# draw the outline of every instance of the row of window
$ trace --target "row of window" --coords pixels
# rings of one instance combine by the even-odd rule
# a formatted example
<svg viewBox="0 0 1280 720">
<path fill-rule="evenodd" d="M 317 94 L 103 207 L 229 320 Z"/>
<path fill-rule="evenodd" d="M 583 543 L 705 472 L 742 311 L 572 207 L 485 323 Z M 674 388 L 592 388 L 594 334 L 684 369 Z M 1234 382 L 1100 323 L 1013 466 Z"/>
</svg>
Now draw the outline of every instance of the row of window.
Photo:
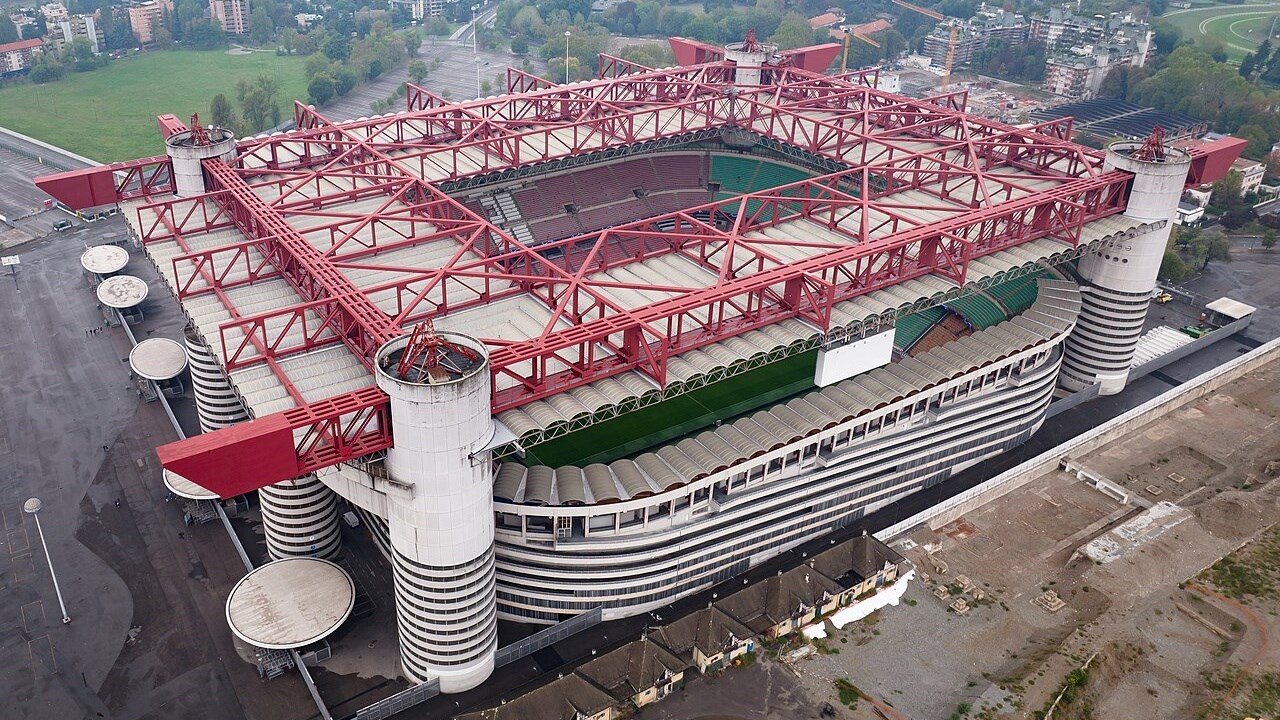
<svg viewBox="0 0 1280 720">
<path fill-rule="evenodd" d="M 712 547 L 688 564 L 723 568 L 725 564 L 748 558 L 792 541 L 801 541 L 816 532 L 825 529 L 840 516 L 846 516 L 843 522 L 850 522 L 863 512 L 864 506 L 852 509 L 846 507 L 822 512 L 843 502 L 847 504 L 890 487 L 897 486 L 890 496 L 896 496 L 919 486 L 923 477 L 930 484 L 939 482 L 949 474 L 951 467 L 1006 449 L 1024 441 L 1035 425 L 1034 417 L 1031 423 L 1006 424 L 999 429 L 955 443 L 948 452 L 942 453 L 933 467 L 920 467 L 903 472 L 896 466 L 885 472 L 898 471 L 896 476 L 808 506 L 797 506 L 802 500 L 795 501 L 797 509 L 781 519 L 771 518 L 752 527 L 746 524 L 747 518 L 735 518 L 735 531 L 742 535 L 772 533 L 762 545 L 757 538 L 739 541 L 728 547 Z M 677 576 L 650 583 L 628 583 L 625 592 L 634 593 L 657 588 L 666 588 L 661 591 L 610 602 L 611 607 L 655 602 L 690 590 L 692 584 L 705 585 L 708 576 L 705 570 L 680 572 Z M 506 588 L 521 588 L 520 584 L 510 581 L 509 575 L 524 574 L 508 572 L 504 566 L 500 571 L 502 581 L 498 596 L 506 612 L 509 602 L 535 603 L 539 606 L 570 609 L 596 605 L 599 601 L 577 602 L 570 600 L 538 600 L 513 594 Z M 584 588 L 575 595 L 585 598 L 617 596 L 619 591 Z M 802 520 L 800 526 L 780 532 L 776 529 L 780 522 Z M 548 593 L 547 586 L 524 586 L 531 593 Z M 528 579 L 537 580 L 538 576 L 530 574 Z"/>
</svg>

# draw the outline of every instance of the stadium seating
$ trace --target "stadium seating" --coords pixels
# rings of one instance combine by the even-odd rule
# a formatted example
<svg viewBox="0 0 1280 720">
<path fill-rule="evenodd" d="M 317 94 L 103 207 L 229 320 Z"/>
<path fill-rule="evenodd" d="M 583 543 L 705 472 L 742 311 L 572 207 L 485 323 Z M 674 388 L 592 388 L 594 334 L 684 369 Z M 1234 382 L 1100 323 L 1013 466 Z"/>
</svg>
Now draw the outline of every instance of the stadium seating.
<svg viewBox="0 0 1280 720">
<path fill-rule="evenodd" d="M 755 158 L 719 155 L 713 155 L 711 159 L 711 178 L 713 182 L 719 183 L 722 191 L 733 194 L 738 194 L 751 191 L 754 187 L 753 180 L 760 166 L 760 160 Z"/>
<path fill-rule="evenodd" d="M 947 311 L 945 317 L 921 337 L 911 349 L 909 355 L 916 356 L 952 342 L 973 332 L 960 317 Z"/>
<path fill-rule="evenodd" d="M 1005 312 L 983 293 L 972 293 L 946 303 L 946 307 L 961 316 L 976 330 L 981 330 L 1006 320 L 1007 316 Z"/>
<path fill-rule="evenodd" d="M 1038 291 L 1036 283 L 1038 279 L 1054 277 L 1051 273 L 1045 270 L 1041 270 L 1029 275 L 995 285 L 987 289 L 987 293 L 993 297 L 1007 312 L 1010 316 L 1022 313 L 1032 305 L 1037 297 Z"/>
<path fill-rule="evenodd" d="M 900 350 L 906 351 L 911 349 L 929 330 L 947 315 L 947 311 L 940 307 L 934 307 L 926 310 L 899 318 L 896 324 L 894 345 Z"/>
<path fill-rule="evenodd" d="M 762 190 L 790 184 L 809 178 L 813 174 L 793 167 L 748 156 L 712 155 L 711 162 L 711 181 L 720 183 L 721 199 L 737 194 Z"/>
</svg>

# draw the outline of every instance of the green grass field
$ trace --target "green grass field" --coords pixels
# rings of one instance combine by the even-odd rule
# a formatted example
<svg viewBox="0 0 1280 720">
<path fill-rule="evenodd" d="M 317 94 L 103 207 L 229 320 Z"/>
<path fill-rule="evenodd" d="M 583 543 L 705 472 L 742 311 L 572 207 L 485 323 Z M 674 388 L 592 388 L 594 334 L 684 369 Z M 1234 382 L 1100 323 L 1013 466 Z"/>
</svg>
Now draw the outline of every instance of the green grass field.
<svg viewBox="0 0 1280 720">
<path fill-rule="evenodd" d="M 1238 63 L 1247 53 L 1251 52 L 1265 39 L 1275 17 L 1280 14 L 1280 3 L 1258 3 L 1260 4 L 1223 5 L 1172 12 L 1162 16 L 1162 20 L 1179 28 L 1185 38 L 1197 40 L 1206 39 L 1222 41 L 1230 61 Z"/>
<path fill-rule="evenodd" d="M 163 153 L 163 147 L 155 120 L 158 114 L 172 113 L 186 121 L 194 111 L 208 116 L 210 100 L 218 93 L 225 93 L 234 106 L 236 82 L 267 74 L 279 84 L 282 119 L 292 117 L 292 100 L 307 98 L 303 58 L 280 57 L 271 52 L 232 56 L 222 51 L 169 51 L 147 53 L 114 61 L 106 67 L 85 73 L 69 73 L 60 80 L 40 86 L 26 83 L 0 89 L 0 125 L 105 163 Z"/>
<path fill-rule="evenodd" d="M 527 465 L 544 464 L 552 467 L 607 462 L 639 453 L 647 449 L 712 425 L 717 420 L 728 420 L 761 407 L 812 389 L 816 351 L 809 351 L 721 381 L 692 392 L 584 429 L 528 449 Z M 653 428 L 661 428 L 656 432 L 645 432 Z"/>
</svg>

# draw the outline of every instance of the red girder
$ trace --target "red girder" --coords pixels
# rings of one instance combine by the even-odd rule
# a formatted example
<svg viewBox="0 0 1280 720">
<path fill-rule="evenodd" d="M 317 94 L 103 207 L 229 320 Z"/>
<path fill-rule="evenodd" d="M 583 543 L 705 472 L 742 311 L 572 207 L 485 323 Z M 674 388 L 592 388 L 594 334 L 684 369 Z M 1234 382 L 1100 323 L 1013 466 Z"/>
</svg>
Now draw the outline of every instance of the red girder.
<svg viewBox="0 0 1280 720">
<path fill-rule="evenodd" d="M 196 482 L 224 499 L 331 466 L 340 462 L 390 448 L 391 444 L 389 411 L 386 395 L 374 386 L 238 424 L 225 429 L 157 447 L 156 452 L 164 468 Z"/>
<path fill-rule="evenodd" d="M 321 304 L 329 310 L 323 326 L 336 332 L 358 358 L 372 370 L 372 356 L 381 346 L 402 333 L 350 280 L 325 259 L 324 254 L 305 240 L 300 233 L 275 212 L 222 160 L 215 158 L 205 161 L 205 173 L 214 191 L 221 190 L 219 203 L 227 207 L 237 226 L 245 236 L 262 242 L 260 248 L 266 258 L 290 283 L 305 301 Z M 229 353 L 229 346 L 223 345 L 224 358 L 230 366 L 233 358 Z M 242 351 L 247 345 L 241 342 L 237 347 Z"/>
<path fill-rule="evenodd" d="M 416 85 L 406 87 L 406 113 L 336 125 L 308 106 L 295 106 L 295 132 L 240 141 L 234 163 L 207 162 L 208 195 L 138 207 L 143 243 L 178 242 L 183 251 L 171 260 L 179 298 L 225 291 L 250 283 L 284 277 L 303 300 L 293 305 L 246 317 L 235 312 L 219 329 L 228 370 L 266 361 L 302 404 L 277 362 L 287 354 L 344 343 L 366 363 L 379 346 L 415 323 L 521 294 L 537 299 L 551 313 L 541 336 L 524 342 L 487 338 L 493 374 L 517 381 L 494 395 L 496 412 L 628 370 L 639 370 L 664 384 L 668 357 L 791 317 L 828 330 L 833 303 L 931 272 L 963 285 L 971 259 L 1041 236 L 1077 244 L 1084 223 L 1123 210 L 1127 174 L 1101 172 L 1101 154 L 1070 144 L 1070 119 L 1019 129 L 964 115 L 963 91 L 913 101 L 874 89 L 875 70 L 828 78 L 790 66 L 769 69 L 770 86 L 723 92 L 733 67 L 721 62 L 661 71 L 602 55 L 599 80 L 561 87 L 512 69 L 507 84 L 518 95 L 450 104 Z M 636 143 L 734 127 L 844 163 L 848 171 L 529 248 L 419 178 L 458 179 Z M 166 466 L 227 496 L 390 446 L 386 397 L 372 387 L 161 450 Z M 167 159 L 151 158 L 67 178 L 59 191 L 116 199 L 170 192 Z M 708 287 L 635 285 L 605 276 L 606 270 L 665 253 L 680 255 L 716 277 Z M 428 243 L 449 250 L 439 267 L 396 267 L 377 255 Z M 844 242 L 815 242 L 763 230 L 800 217 L 836 233 Z M 182 237 L 235 224 L 247 239 L 206 250 L 191 251 Z M 667 298 L 641 307 L 623 307 L 610 298 L 617 289 L 663 292 Z M 388 278 L 359 288 L 346 274 L 377 270 Z M 349 211 L 343 205 L 380 198 L 372 210 Z M 944 202 L 892 196 L 910 188 Z M 1227 149 L 1196 166 L 1216 170 Z M 946 215 L 926 223 L 920 211 Z"/>
</svg>

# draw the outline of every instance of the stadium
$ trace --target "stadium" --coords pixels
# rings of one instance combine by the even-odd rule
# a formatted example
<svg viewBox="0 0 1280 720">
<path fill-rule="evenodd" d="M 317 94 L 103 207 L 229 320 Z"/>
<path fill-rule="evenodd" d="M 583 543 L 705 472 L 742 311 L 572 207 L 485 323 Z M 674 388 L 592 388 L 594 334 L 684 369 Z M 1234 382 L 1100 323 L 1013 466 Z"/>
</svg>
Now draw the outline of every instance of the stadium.
<svg viewBox="0 0 1280 720">
<path fill-rule="evenodd" d="M 442 692 L 463 692 L 493 670 L 498 618 L 551 623 L 600 606 L 606 619 L 639 613 L 706 588 L 1027 439 L 1042 423 L 1053 396 L 1099 383 L 1104 394 L 1123 388 L 1182 187 L 1223 175 L 1242 144 L 1229 138 L 1182 153 L 1151 139 L 1094 151 L 1071 143 L 1071 118 L 1016 128 L 966 114 L 963 90 L 917 100 L 876 90 L 876 71 L 824 76 L 839 45 L 779 52 L 752 39 L 722 49 L 676 38 L 677 67 L 656 70 L 602 55 L 598 80 L 560 85 L 509 68 L 507 95 L 452 103 L 410 84 L 406 111 L 339 124 L 299 103 L 294 131 L 237 140 L 225 131 L 161 117 L 166 155 L 43 178 L 37 184 L 73 208 L 120 203 L 141 246 L 190 320 L 186 341 L 203 435 L 156 449 L 166 472 L 227 498 L 256 492 L 271 557 L 330 556 L 340 549 L 339 517 L 348 507 L 364 518 L 394 575 L 402 670 L 411 680 L 439 679 Z"/>
</svg>

